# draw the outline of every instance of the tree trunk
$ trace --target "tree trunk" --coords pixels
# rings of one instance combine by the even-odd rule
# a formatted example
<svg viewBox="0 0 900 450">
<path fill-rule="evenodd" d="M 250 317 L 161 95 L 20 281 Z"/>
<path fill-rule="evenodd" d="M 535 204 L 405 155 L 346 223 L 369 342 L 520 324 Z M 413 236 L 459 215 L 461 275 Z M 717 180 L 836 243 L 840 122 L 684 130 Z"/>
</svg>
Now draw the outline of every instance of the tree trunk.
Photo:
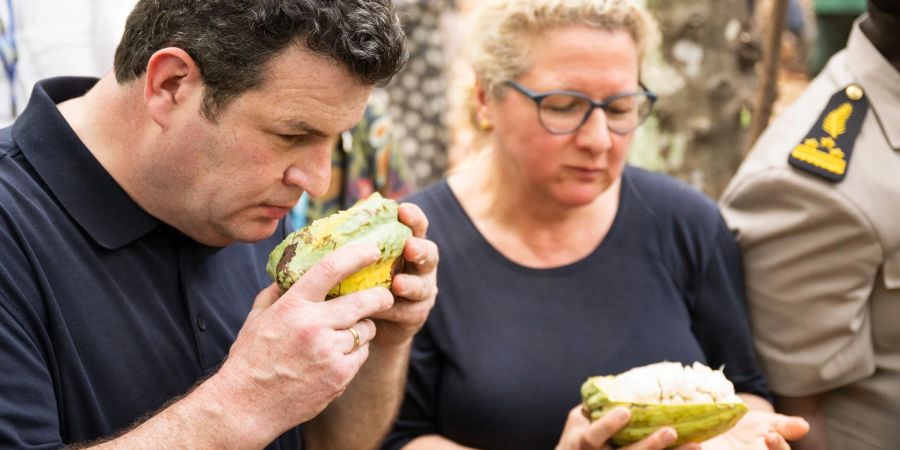
<svg viewBox="0 0 900 450">
<path fill-rule="evenodd" d="M 648 0 L 647 5 L 659 22 L 662 39 L 662 46 L 650 56 L 642 77 L 645 84 L 659 95 L 654 114 L 637 132 L 631 155 L 631 162 L 636 165 L 671 174 L 686 181 L 716 199 L 722 192 L 740 163 L 748 132 L 750 106 L 753 100 L 755 79 L 754 64 L 759 58 L 759 47 L 748 32 L 751 21 L 747 0 L 682 0 L 676 1 Z"/>
</svg>

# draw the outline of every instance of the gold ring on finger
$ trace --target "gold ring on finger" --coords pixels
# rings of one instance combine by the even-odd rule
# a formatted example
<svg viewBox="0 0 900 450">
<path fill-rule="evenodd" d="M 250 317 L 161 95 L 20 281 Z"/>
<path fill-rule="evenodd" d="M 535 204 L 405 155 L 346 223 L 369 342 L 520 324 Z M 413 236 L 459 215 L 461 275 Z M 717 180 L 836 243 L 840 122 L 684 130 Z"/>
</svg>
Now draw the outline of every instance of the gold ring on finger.
<svg viewBox="0 0 900 450">
<path fill-rule="evenodd" d="M 357 350 L 360 346 L 361 342 L 359 333 L 358 332 L 353 326 L 350 327 L 346 329 L 352 335 L 354 340 L 352 348 L 348 353 L 352 353 Z"/>
</svg>

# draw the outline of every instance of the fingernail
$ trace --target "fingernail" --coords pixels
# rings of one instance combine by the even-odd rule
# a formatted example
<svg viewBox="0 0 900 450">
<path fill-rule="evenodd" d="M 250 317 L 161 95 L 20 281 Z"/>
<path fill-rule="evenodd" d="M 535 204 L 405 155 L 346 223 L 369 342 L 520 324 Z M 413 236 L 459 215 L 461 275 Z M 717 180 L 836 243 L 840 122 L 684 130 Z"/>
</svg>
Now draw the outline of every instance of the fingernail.
<svg viewBox="0 0 900 450">
<path fill-rule="evenodd" d="M 662 435 L 663 439 L 668 443 L 674 441 L 677 437 L 677 436 L 676 432 L 672 429 L 664 429 Z"/>
</svg>

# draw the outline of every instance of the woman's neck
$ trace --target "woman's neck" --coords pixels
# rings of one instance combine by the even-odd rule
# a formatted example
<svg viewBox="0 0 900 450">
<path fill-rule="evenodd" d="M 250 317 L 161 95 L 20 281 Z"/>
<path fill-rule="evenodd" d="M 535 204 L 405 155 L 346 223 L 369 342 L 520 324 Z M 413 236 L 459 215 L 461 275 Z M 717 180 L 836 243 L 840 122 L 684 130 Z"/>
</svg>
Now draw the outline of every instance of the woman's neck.
<svg viewBox="0 0 900 450">
<path fill-rule="evenodd" d="M 560 204 L 525 185 L 521 179 L 515 179 L 497 168 L 489 159 L 471 163 L 448 180 L 451 188 L 478 230 L 492 246 L 509 259 L 524 266 L 540 268 L 557 267 L 578 261 L 593 252 L 609 232 L 618 209 L 620 186 L 619 180 L 588 205 L 573 207 Z"/>
</svg>

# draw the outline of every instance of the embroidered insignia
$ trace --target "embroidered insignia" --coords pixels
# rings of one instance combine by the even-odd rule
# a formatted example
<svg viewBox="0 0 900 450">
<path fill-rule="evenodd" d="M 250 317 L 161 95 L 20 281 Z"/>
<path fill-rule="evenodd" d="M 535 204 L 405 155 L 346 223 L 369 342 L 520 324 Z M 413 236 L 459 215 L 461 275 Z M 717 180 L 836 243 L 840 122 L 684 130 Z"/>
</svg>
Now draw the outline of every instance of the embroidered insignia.
<svg viewBox="0 0 900 450">
<path fill-rule="evenodd" d="M 854 144 L 868 109 L 868 104 L 862 88 L 856 84 L 851 84 L 831 97 L 825 109 L 801 143 L 794 147 L 789 157 L 789 162 L 793 167 L 813 174 L 833 182 L 840 182 L 845 178 Z"/>
</svg>

